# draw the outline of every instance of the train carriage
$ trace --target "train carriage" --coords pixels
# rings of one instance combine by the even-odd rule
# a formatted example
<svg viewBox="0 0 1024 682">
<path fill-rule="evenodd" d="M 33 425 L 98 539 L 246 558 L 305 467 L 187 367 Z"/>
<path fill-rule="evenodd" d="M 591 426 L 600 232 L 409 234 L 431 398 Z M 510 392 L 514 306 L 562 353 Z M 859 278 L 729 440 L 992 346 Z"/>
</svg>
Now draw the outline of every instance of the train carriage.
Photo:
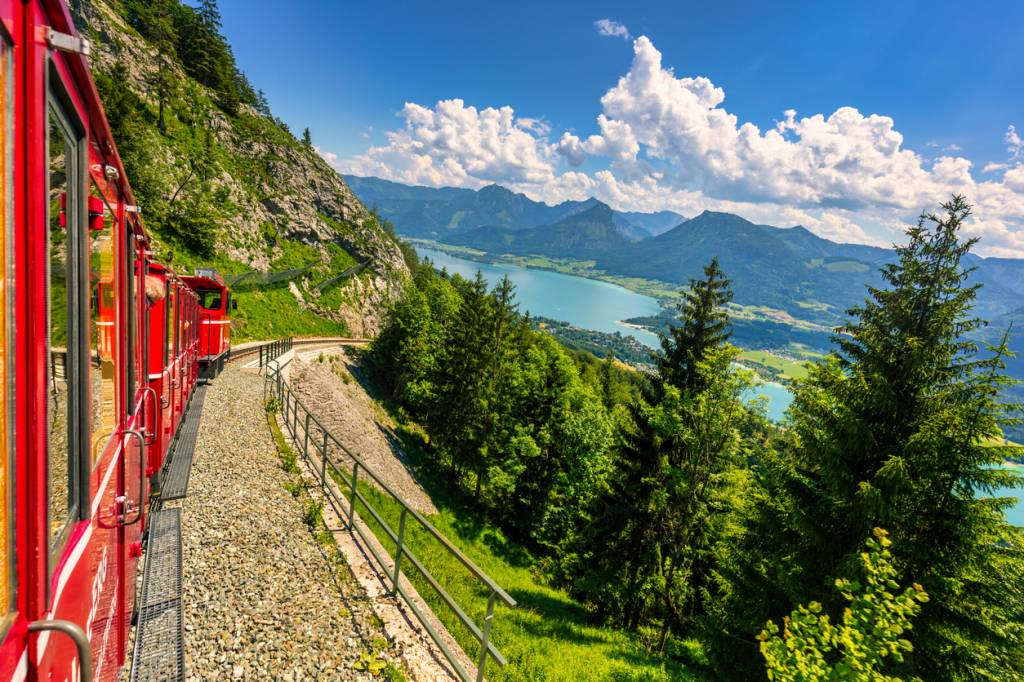
<svg viewBox="0 0 1024 682">
<path fill-rule="evenodd" d="M 88 43 L 76 33 L 67 6 L 59 0 L 0 0 L 0 365 L 0 679 L 116 679 L 125 660 L 128 632 L 135 603 L 135 579 L 152 480 L 163 466 L 199 376 L 199 356 L 226 358 L 230 342 L 229 323 L 217 337 L 202 334 L 202 319 L 230 320 L 229 292 L 220 279 L 222 305 L 215 311 L 186 278 L 156 261 L 87 66 Z"/>
<path fill-rule="evenodd" d="M 198 321 L 198 368 L 200 380 L 212 379 L 223 369 L 223 365 L 230 353 L 231 314 L 236 305 L 231 296 L 231 292 L 222 276 L 214 269 L 198 269 L 194 276 L 187 276 L 182 278 L 197 295 L 199 308 Z"/>
</svg>

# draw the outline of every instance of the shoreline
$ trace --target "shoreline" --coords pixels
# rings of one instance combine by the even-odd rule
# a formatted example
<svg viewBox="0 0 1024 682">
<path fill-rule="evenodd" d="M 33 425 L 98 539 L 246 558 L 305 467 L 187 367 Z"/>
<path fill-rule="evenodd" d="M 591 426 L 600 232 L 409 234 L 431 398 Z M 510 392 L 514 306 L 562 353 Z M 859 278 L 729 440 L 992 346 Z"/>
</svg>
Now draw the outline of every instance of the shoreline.
<svg viewBox="0 0 1024 682">
<path fill-rule="evenodd" d="M 510 254 L 495 254 L 465 247 L 454 247 L 445 243 L 416 237 L 399 236 L 413 245 L 442 252 L 454 257 L 481 263 L 511 266 L 557 273 L 610 284 L 618 286 L 632 293 L 652 298 L 663 308 L 672 303 L 674 299 L 628 283 L 628 278 L 621 278 L 587 269 L 580 271 L 569 268 L 543 264 L 534 264 L 526 265 L 515 260 L 515 258 L 527 258 Z M 654 284 L 674 289 L 677 285 L 657 280 L 648 280 Z"/>
<path fill-rule="evenodd" d="M 633 323 L 627 322 L 623 320 L 616 320 L 616 324 L 620 325 L 624 327 L 653 334 L 657 333 L 645 326 Z"/>
</svg>

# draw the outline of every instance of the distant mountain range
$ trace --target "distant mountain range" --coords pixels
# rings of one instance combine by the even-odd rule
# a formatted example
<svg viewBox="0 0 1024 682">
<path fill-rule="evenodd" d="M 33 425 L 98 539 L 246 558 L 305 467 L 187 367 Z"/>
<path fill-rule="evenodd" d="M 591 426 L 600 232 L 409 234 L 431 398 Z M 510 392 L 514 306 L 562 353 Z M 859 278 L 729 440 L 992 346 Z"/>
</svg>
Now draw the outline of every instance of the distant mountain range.
<svg viewBox="0 0 1024 682">
<path fill-rule="evenodd" d="M 345 176 L 347 183 L 367 206 L 375 206 L 380 215 L 394 223 L 399 234 L 479 249 L 492 254 L 536 255 L 595 262 L 595 268 L 607 274 L 651 279 L 681 285 L 700 275 L 702 267 L 716 256 L 732 283 L 736 303 L 751 307 L 753 315 L 734 318 L 735 338 L 753 346 L 778 348 L 794 342 L 827 349 L 829 336 L 822 330 L 839 325 L 848 309 L 865 301 L 865 286 L 882 286 L 879 267 L 895 258 L 894 250 L 864 245 L 837 243 L 820 237 L 801 226 L 784 228 L 756 224 L 734 214 L 706 211 L 690 219 L 669 211 L 651 214 L 616 211 L 594 198 L 549 206 L 494 184 L 479 190 L 415 187 L 373 178 Z M 991 323 L 977 334 L 979 340 L 995 343 L 1012 323 L 1011 348 L 1018 356 L 1007 361 L 1009 374 L 1024 381 L 1024 259 L 971 257 L 967 263 L 975 268 L 971 281 L 982 284 L 975 312 Z M 1013 399 L 1024 401 L 1023 385 L 1009 392 Z M 1017 439 L 1024 439 L 1024 427 L 1009 432 Z M 810 328 L 796 321 L 815 323 Z M 654 325 L 666 320 L 655 317 Z"/>
<path fill-rule="evenodd" d="M 382 217 L 394 223 L 404 235 L 446 241 L 450 235 L 463 233 L 484 226 L 521 230 L 555 223 L 575 214 L 584 212 L 598 204 L 605 205 L 593 198 L 582 201 L 567 201 L 553 206 L 531 200 L 524 194 L 516 193 L 498 185 L 490 185 L 478 190 L 455 188 L 432 188 L 406 185 L 376 178 L 345 175 L 344 179 L 367 206 L 375 206 Z M 617 228 L 631 239 L 640 239 L 665 232 L 686 219 L 673 211 L 646 213 L 612 211 Z"/>
<path fill-rule="evenodd" d="M 891 249 L 835 242 L 819 237 L 802 226 L 784 228 L 756 224 L 734 214 L 706 211 L 689 220 L 669 211 L 650 214 L 616 211 L 595 198 L 550 206 L 493 184 L 479 190 L 415 187 L 378 179 L 346 176 L 346 180 L 363 202 L 394 223 L 401 234 L 475 248 L 494 254 L 534 255 L 596 261 L 596 267 L 608 274 L 652 279 L 682 285 L 701 273 L 701 268 L 716 255 L 733 283 L 736 303 L 784 310 L 795 318 L 832 326 L 839 321 L 847 309 L 865 299 L 865 285 L 880 286 L 879 266 L 896 257 Z M 985 259 L 971 256 L 975 281 L 984 284 L 977 312 L 992 320 L 1018 319 L 1024 295 L 1024 259 Z"/>
</svg>

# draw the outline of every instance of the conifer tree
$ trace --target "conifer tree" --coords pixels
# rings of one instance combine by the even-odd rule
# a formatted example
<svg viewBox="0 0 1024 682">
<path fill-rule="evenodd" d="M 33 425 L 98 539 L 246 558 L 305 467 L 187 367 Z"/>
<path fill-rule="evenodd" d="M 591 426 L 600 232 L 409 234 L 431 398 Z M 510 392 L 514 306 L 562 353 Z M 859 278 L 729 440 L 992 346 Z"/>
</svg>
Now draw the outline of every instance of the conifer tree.
<svg viewBox="0 0 1024 682">
<path fill-rule="evenodd" d="M 312 142 L 310 129 L 307 127 L 303 129 L 302 138 L 302 143 L 307 147 L 312 147 Z"/>
<path fill-rule="evenodd" d="M 482 273 L 478 271 L 475 279 L 464 286 L 460 305 L 454 319 L 449 327 L 439 371 L 439 394 L 431 420 L 435 428 L 439 441 L 451 458 L 451 464 L 460 479 L 471 470 L 481 475 L 482 462 L 487 459 L 486 442 L 490 403 L 488 370 L 493 366 L 493 338 L 489 332 L 493 325 L 493 299 L 489 294 Z"/>
<path fill-rule="evenodd" d="M 691 279 L 689 289 L 682 292 L 682 299 L 678 305 L 678 325 L 672 328 L 669 336 L 662 339 L 663 352 L 658 363 L 659 374 L 663 382 L 677 386 L 682 391 L 698 388 L 699 376 L 696 368 L 707 350 L 723 345 L 731 334 L 728 314 L 724 306 L 732 300 L 731 284 L 719 267 L 718 257 L 715 257 L 704 269 L 704 279 Z"/>
<path fill-rule="evenodd" d="M 834 600 L 828 587 L 857 561 L 860 540 L 876 525 L 890 530 L 899 582 L 919 581 L 933 598 L 916 623 L 915 654 L 907 659 L 905 672 L 933 680 L 1010 679 L 1024 675 L 1024 560 L 1021 533 L 1006 523 L 1001 512 L 1010 501 L 986 499 L 995 487 L 1012 485 L 1012 474 L 996 468 L 1009 453 L 998 445 L 1002 427 L 1014 421 L 1001 400 L 1006 343 L 982 354 L 971 336 L 983 323 L 972 312 L 979 284 L 972 284 L 964 260 L 976 240 L 961 238 L 960 231 L 971 210 L 961 195 L 944 204 L 944 216 L 928 215 L 908 230 L 909 243 L 896 249 L 897 260 L 881 268 L 887 288 L 870 288 L 866 303 L 850 311 L 851 319 L 836 339 L 838 350 L 816 367 L 795 392 L 789 442 L 766 482 L 772 503 L 761 508 L 767 519 L 753 522 L 774 538 L 752 540 L 743 579 L 734 584 L 737 612 L 756 602 L 763 606 L 760 620 L 785 614 L 794 604 Z"/>
<path fill-rule="evenodd" d="M 700 610 L 698 588 L 706 579 L 709 568 L 707 532 L 713 495 L 737 452 L 738 427 L 745 413 L 739 397 L 747 382 L 744 374 L 733 367 L 737 351 L 728 342 L 728 316 L 722 308 L 731 298 L 729 285 L 715 260 L 705 268 L 704 280 L 695 280 L 679 309 L 678 326 L 664 343 L 665 353 L 659 360 L 659 376 L 652 379 L 632 410 L 633 425 L 622 434 L 617 476 L 612 481 L 610 494 L 603 499 L 594 519 L 595 532 L 601 536 L 602 552 L 592 558 L 596 570 L 586 578 L 581 589 L 595 602 L 615 597 L 622 611 L 608 615 L 628 628 L 635 628 L 656 611 L 661 621 L 659 649 L 663 649 L 670 630 L 687 622 Z"/>
</svg>

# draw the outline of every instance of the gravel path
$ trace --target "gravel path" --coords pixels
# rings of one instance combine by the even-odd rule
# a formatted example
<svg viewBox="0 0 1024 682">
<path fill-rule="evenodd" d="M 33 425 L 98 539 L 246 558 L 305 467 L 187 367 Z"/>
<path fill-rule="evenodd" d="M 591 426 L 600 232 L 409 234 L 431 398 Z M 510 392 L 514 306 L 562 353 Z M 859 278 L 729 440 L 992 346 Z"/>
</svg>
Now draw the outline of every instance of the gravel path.
<svg viewBox="0 0 1024 682">
<path fill-rule="evenodd" d="M 290 364 L 287 374 L 289 383 L 299 396 L 303 404 L 308 406 L 333 434 L 393 490 L 419 512 L 432 515 L 437 511 L 428 494 L 416 480 L 394 433 L 395 425 L 389 416 L 367 393 L 352 375 L 352 371 L 358 371 L 343 349 L 335 347 L 321 350 L 306 350 L 298 352 Z"/>
<path fill-rule="evenodd" d="M 295 497 L 284 486 L 296 478 L 282 469 L 264 417 L 262 378 L 230 366 L 209 387 L 200 426 L 188 497 L 181 502 L 183 535 L 186 680 L 256 679 L 305 680 L 383 679 L 352 668 L 362 655 L 376 650 L 381 660 L 398 663 L 367 600 L 334 548 L 319 544 L 302 520 L 304 492 Z"/>
</svg>

